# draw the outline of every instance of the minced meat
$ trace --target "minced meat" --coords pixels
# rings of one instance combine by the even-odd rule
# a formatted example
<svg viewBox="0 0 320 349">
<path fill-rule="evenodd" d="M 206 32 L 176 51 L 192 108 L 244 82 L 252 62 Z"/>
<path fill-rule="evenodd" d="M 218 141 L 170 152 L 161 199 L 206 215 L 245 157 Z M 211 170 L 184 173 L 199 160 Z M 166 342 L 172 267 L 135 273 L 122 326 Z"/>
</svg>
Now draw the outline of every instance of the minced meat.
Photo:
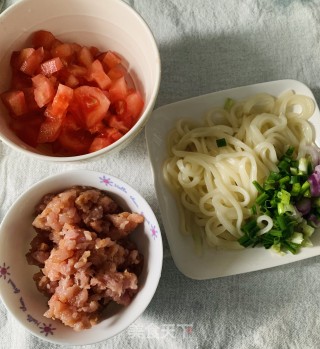
<svg viewBox="0 0 320 349">
<path fill-rule="evenodd" d="M 37 234 L 31 242 L 31 247 L 26 256 L 29 264 L 39 266 L 41 270 L 34 275 L 34 280 L 40 292 L 49 297 L 49 308 L 44 315 L 49 318 L 58 319 L 64 324 L 76 330 L 88 329 L 99 321 L 103 309 L 112 301 L 125 306 L 129 304 L 138 290 L 138 278 L 143 266 L 143 256 L 137 249 L 136 245 L 129 239 L 129 235 L 140 224 L 144 222 L 144 217 L 136 213 L 124 212 L 118 204 L 104 191 L 89 187 L 75 186 L 57 194 L 47 194 L 35 208 L 36 216 L 32 224 Z"/>
</svg>

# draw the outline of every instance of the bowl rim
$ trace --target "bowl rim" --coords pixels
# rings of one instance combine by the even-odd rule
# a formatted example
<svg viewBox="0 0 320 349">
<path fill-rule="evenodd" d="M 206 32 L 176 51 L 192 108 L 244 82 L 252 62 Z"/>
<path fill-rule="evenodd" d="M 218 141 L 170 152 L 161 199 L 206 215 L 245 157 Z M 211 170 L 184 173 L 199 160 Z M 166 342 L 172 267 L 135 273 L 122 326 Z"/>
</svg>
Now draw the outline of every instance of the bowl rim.
<svg viewBox="0 0 320 349">
<path fill-rule="evenodd" d="M 75 161 L 88 160 L 101 155 L 108 155 L 125 147 L 140 133 L 150 118 L 157 99 L 160 87 L 162 70 L 160 52 L 154 35 L 150 27 L 139 12 L 123 0 L 106 0 L 108 1 L 117 3 L 131 13 L 144 28 L 148 34 L 152 48 L 156 56 L 156 69 L 155 84 L 150 96 L 150 100 L 142 114 L 140 116 L 136 124 L 124 135 L 118 140 L 106 147 L 94 152 L 75 156 L 52 156 L 35 152 L 18 145 L 0 133 L 0 140 L 13 149 L 23 154 L 40 160 L 56 162 L 71 162 Z M 33 0 L 23 0 L 15 3 L 6 8 L 0 15 L 0 21 L 7 15 L 14 11 L 18 8 Z M 103 1 L 101 0 L 91 0 L 94 1 Z"/>
<path fill-rule="evenodd" d="M 158 220 L 152 208 L 143 196 L 129 184 L 118 177 L 109 174 L 101 171 L 86 169 L 73 169 L 50 175 L 38 181 L 19 195 L 10 206 L 0 224 L 0 240 L 5 234 L 4 228 L 13 210 L 18 206 L 20 201 L 29 195 L 33 191 L 47 183 L 53 183 L 56 179 L 68 176 L 95 174 L 101 176 L 106 176 L 112 180 L 115 180 L 129 188 L 134 194 L 139 196 L 139 200 L 150 209 L 149 213 L 156 224 L 159 232 L 159 238 L 157 242 L 159 245 L 157 249 L 159 254 L 155 264 L 158 268 L 152 272 L 154 281 L 149 284 L 148 296 L 144 298 L 144 302 L 137 312 L 132 316 L 131 316 L 129 321 L 125 322 L 123 326 L 117 330 L 111 335 L 103 339 L 95 340 L 90 340 L 84 343 L 73 343 L 69 341 L 51 339 L 50 337 L 45 337 L 25 325 L 26 320 L 19 316 L 20 312 L 14 312 L 8 304 L 4 295 L 7 292 L 0 282 L 0 298 L 9 314 L 26 330 L 33 335 L 46 342 L 63 345 L 72 345 L 77 346 L 95 344 L 109 339 L 119 334 L 125 330 L 137 320 L 144 312 L 149 305 L 155 295 L 162 274 L 163 264 L 163 240 Z"/>
</svg>

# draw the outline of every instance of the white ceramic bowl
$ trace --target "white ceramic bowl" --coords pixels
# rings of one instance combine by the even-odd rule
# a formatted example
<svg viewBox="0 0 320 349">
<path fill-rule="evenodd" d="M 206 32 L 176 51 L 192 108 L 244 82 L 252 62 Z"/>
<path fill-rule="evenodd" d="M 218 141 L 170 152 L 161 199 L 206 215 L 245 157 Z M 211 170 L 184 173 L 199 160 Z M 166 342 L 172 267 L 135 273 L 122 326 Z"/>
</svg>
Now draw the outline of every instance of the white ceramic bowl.
<svg viewBox="0 0 320 349">
<path fill-rule="evenodd" d="M 9 116 L 4 106 L 0 102 L 0 138 L 7 144 L 17 150 L 40 159 L 55 161 L 67 161 L 82 160 L 119 150 L 128 145 L 144 126 L 149 118 L 155 103 L 160 83 L 161 67 L 158 49 L 152 33 L 143 19 L 128 5 L 120 0 L 48 0 L 44 1 L 34 0 L 24 0 L 16 3 L 3 12 L 0 16 L 0 92 L 3 92 L 9 88 L 11 74 L 9 64 L 12 51 L 19 50 L 24 47 L 31 34 L 35 31 L 41 29 L 50 30 L 59 40 L 76 42 L 82 45 L 97 46 L 101 51 L 112 50 L 120 54 L 126 61 L 128 70 L 145 101 L 143 112 L 139 120 L 130 131 L 119 140 L 106 148 L 93 153 L 79 156 L 62 157 L 48 156 L 25 144 L 9 129 L 7 122 Z"/>
<path fill-rule="evenodd" d="M 98 342 L 109 338 L 117 334 L 126 328 L 140 316 L 149 304 L 156 290 L 161 273 L 163 254 L 162 239 L 156 217 L 147 202 L 131 187 L 119 179 L 103 173 L 85 170 L 74 170 L 46 178 L 36 184 L 19 197 L 7 213 L 0 227 L 0 295 L 8 311 L 27 329 L 40 338 L 54 343 L 70 345 L 83 345 Z M 35 234 L 32 224 L 34 207 L 46 193 L 60 191 L 74 185 L 81 185 L 90 186 L 107 191 L 123 208 L 133 212 L 143 213 L 145 220 L 144 224 L 137 228 L 130 236 L 144 256 L 144 263 L 143 270 L 139 278 L 140 289 L 128 307 L 115 306 L 109 310 L 109 317 L 90 329 L 77 332 L 70 328 L 65 326 L 58 320 L 53 321 L 43 316 L 47 308 L 47 299 L 38 291 L 32 278 L 38 268 L 28 265 L 25 255 L 30 247 L 30 242 Z"/>
</svg>

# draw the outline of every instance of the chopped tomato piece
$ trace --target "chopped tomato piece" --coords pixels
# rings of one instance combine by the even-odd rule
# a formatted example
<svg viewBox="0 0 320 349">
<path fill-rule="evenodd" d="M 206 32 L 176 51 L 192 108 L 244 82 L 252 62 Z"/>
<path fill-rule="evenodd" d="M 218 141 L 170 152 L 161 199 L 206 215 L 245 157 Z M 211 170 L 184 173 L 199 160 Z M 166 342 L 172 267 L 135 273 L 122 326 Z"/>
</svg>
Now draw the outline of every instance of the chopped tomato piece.
<svg viewBox="0 0 320 349">
<path fill-rule="evenodd" d="M 56 38 L 55 37 L 51 32 L 44 30 L 39 30 L 35 32 L 34 32 L 32 37 L 32 41 L 33 47 L 42 47 L 45 49 L 50 50 L 51 47 Z"/>
<path fill-rule="evenodd" d="M 13 51 L 10 58 L 10 64 L 13 69 L 11 70 L 16 70 L 20 68 L 21 64 L 19 61 L 20 51 Z"/>
<path fill-rule="evenodd" d="M 126 112 L 127 108 L 126 103 L 124 100 L 118 100 L 120 101 L 116 101 L 113 106 L 115 111 L 117 115 L 122 115 Z"/>
<path fill-rule="evenodd" d="M 64 127 L 65 127 L 74 131 L 77 131 L 81 129 L 82 128 L 76 115 L 70 112 L 69 113 L 69 108 L 68 110 L 68 114 L 67 112 L 66 117 L 64 120 Z"/>
<path fill-rule="evenodd" d="M 104 132 L 100 135 L 95 137 L 90 146 L 89 151 L 90 152 L 94 152 L 106 147 L 113 143 L 119 139 L 123 136 L 123 134 L 117 130 L 112 128 L 105 128 Z"/>
<path fill-rule="evenodd" d="M 105 63 L 110 70 L 116 66 L 121 63 L 121 58 L 117 56 L 114 52 L 108 51 L 105 55 L 103 59 L 103 63 Z"/>
<path fill-rule="evenodd" d="M 25 98 L 23 91 L 18 90 L 16 91 L 8 91 L 1 94 L 1 98 L 3 102 L 15 116 L 20 116 L 26 113 L 27 113 L 28 110 Z"/>
<path fill-rule="evenodd" d="M 55 73 L 62 69 L 64 66 L 59 56 L 46 61 L 41 64 L 41 73 L 46 76 L 50 76 Z"/>
<path fill-rule="evenodd" d="M 82 46 L 78 44 L 73 42 L 72 44 L 71 44 L 75 53 L 79 53 L 82 47 Z"/>
<path fill-rule="evenodd" d="M 100 61 L 99 60 L 95 60 L 90 67 L 88 72 L 89 78 L 89 80 L 91 80 L 95 81 L 102 90 L 104 90 L 108 88 L 111 84 L 111 80 L 107 74 L 106 74 Z"/>
<path fill-rule="evenodd" d="M 128 91 L 127 85 L 124 77 L 122 77 L 112 82 L 112 84 L 109 90 L 110 98 L 111 102 L 115 102 L 119 100 L 123 100 L 127 97 Z"/>
<path fill-rule="evenodd" d="M 77 88 L 75 87 L 79 86 L 80 82 L 78 78 L 72 74 L 69 74 L 65 80 L 66 87 L 67 86 L 71 88 Z"/>
<path fill-rule="evenodd" d="M 12 71 L 15 72 L 16 70 L 20 70 L 20 69 L 22 62 L 28 57 L 26 57 L 22 59 L 20 58 L 22 50 L 20 51 L 13 51 L 10 58 L 10 64 L 12 68 Z M 29 48 L 31 49 L 28 49 L 30 53 L 29 56 L 34 50 L 33 48 Z"/>
<path fill-rule="evenodd" d="M 128 115 L 128 119 L 126 120 L 120 118 L 122 117 L 113 115 L 108 119 L 108 125 L 112 128 L 116 129 L 122 133 L 124 134 L 127 133 L 132 126 L 131 124 L 130 115 Z"/>
<path fill-rule="evenodd" d="M 41 108 L 52 101 L 54 97 L 55 93 L 54 86 L 53 82 L 48 78 L 41 74 L 39 74 L 32 78 L 32 80 L 34 87 L 34 94 L 35 100 L 39 107 Z"/>
<path fill-rule="evenodd" d="M 51 82 L 55 89 L 57 89 L 59 83 L 56 76 L 52 76 L 48 77 L 48 78 L 50 82 Z"/>
<path fill-rule="evenodd" d="M 95 137 L 91 144 L 89 148 L 89 153 L 94 152 L 106 147 L 107 146 L 111 144 L 112 144 L 112 142 L 109 138 L 102 136 L 98 136 L 96 137 Z"/>
<path fill-rule="evenodd" d="M 104 118 L 103 120 L 97 123 L 91 127 L 89 128 L 88 129 L 91 134 L 101 134 L 106 127 L 106 123 L 104 122 Z"/>
<path fill-rule="evenodd" d="M 74 98 L 71 104 L 71 108 L 77 115 L 83 124 L 88 128 L 92 127 L 106 117 L 110 104 L 109 100 L 99 88 L 88 86 L 82 86 L 74 89 Z"/>
<path fill-rule="evenodd" d="M 13 68 L 19 70 L 22 64 L 35 50 L 34 48 L 25 48 L 20 51 L 16 51 L 12 53 L 10 63 Z"/>
<path fill-rule="evenodd" d="M 85 46 L 83 47 L 82 47 L 78 54 L 77 58 L 79 64 L 87 68 L 90 68 L 94 60 L 93 56 L 89 48 Z"/>
<path fill-rule="evenodd" d="M 67 63 L 72 61 L 74 56 L 74 52 L 72 44 L 62 43 L 59 45 L 54 46 L 51 50 L 51 55 L 54 57 L 59 57 L 62 61 Z"/>
<path fill-rule="evenodd" d="M 126 71 L 124 67 L 120 65 L 117 65 L 109 70 L 107 75 L 108 75 L 111 80 L 116 80 L 126 75 Z"/>
<path fill-rule="evenodd" d="M 144 102 L 139 92 L 137 91 L 132 93 L 127 96 L 125 101 L 126 101 L 127 110 L 132 116 L 135 120 L 137 120 L 139 116 L 140 116 L 144 106 Z"/>
<path fill-rule="evenodd" d="M 12 119 L 10 123 L 10 126 L 12 129 L 22 141 L 29 145 L 33 147 L 37 147 L 37 139 L 39 131 L 40 126 L 43 120 L 43 117 L 39 114 L 34 114 L 30 115 L 27 115 L 22 117 L 18 119 Z"/>
<path fill-rule="evenodd" d="M 66 114 L 67 110 L 68 107 L 73 97 L 73 89 L 62 84 L 59 84 L 57 91 L 51 104 L 49 104 L 45 111 L 45 116 L 50 118 L 57 119 L 62 119 L 65 114 Z"/>
<path fill-rule="evenodd" d="M 12 72 L 11 83 L 11 88 L 20 90 L 32 86 L 32 82 L 31 77 L 25 74 L 18 70 Z"/>
<path fill-rule="evenodd" d="M 87 75 L 87 68 L 77 65 L 73 64 L 71 65 L 69 65 L 68 69 L 74 76 L 79 77 L 83 77 Z"/>
<path fill-rule="evenodd" d="M 29 55 L 23 62 L 21 65 L 20 70 L 24 73 L 31 76 L 35 74 L 39 69 L 44 57 L 44 51 L 43 47 L 40 47 Z"/>
<path fill-rule="evenodd" d="M 64 43 L 56 38 L 55 39 L 52 43 L 50 53 L 52 53 L 52 49 L 53 50 L 58 46 L 62 44 Z"/>
<path fill-rule="evenodd" d="M 23 90 L 25 97 L 26 102 L 28 110 L 29 111 L 37 111 L 39 108 L 35 100 L 34 95 L 34 88 L 32 87 L 26 87 L 28 88 L 23 88 Z"/>
<path fill-rule="evenodd" d="M 103 134 L 106 138 L 106 136 L 114 142 L 115 141 L 119 139 L 124 135 L 118 130 L 114 128 L 107 128 L 102 132 L 102 136 Z"/>
<path fill-rule="evenodd" d="M 62 127 L 61 132 L 57 139 L 56 144 L 56 149 L 69 155 L 79 155 L 83 154 L 88 153 L 90 145 L 91 145 L 93 138 L 91 134 L 88 131 L 80 129 L 81 130 L 74 130 L 68 127 Z"/>
<path fill-rule="evenodd" d="M 42 143 L 53 142 L 57 139 L 60 133 L 63 122 L 63 118 L 52 118 L 46 117 L 44 121 L 41 124 L 38 135 L 37 140 L 38 143 Z"/>
<path fill-rule="evenodd" d="M 89 49 L 93 57 L 99 56 L 100 52 L 100 51 L 97 47 L 93 46 L 92 45 Z"/>
</svg>

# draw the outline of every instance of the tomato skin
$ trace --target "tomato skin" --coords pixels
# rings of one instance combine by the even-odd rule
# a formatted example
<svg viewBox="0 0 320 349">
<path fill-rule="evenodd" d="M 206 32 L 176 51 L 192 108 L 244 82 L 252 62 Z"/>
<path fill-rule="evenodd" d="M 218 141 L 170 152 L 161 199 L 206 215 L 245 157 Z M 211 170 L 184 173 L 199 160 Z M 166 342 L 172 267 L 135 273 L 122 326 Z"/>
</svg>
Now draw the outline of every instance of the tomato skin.
<svg viewBox="0 0 320 349">
<path fill-rule="evenodd" d="M 101 121 L 106 117 L 110 104 L 110 102 L 103 92 L 98 88 L 84 85 L 79 87 L 74 90 L 74 97 L 71 108 L 77 115 L 80 121 L 85 127 L 89 129 Z"/>
<path fill-rule="evenodd" d="M 42 47 L 47 50 L 51 50 L 50 49 L 53 43 L 56 39 L 54 35 L 50 32 L 45 30 L 39 30 L 35 32 L 34 32 L 32 36 L 32 45 L 37 48 L 40 47 Z"/>
</svg>

